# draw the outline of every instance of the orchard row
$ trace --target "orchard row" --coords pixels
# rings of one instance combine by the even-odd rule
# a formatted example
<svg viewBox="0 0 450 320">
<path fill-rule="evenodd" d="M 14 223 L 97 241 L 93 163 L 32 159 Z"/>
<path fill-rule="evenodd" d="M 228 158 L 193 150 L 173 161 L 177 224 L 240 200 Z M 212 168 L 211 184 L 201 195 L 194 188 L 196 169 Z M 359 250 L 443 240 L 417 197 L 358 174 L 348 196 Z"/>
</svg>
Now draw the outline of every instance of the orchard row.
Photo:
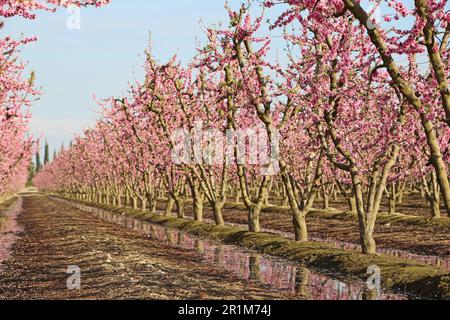
<svg viewBox="0 0 450 320">
<path fill-rule="evenodd" d="M 28 77 L 24 75 L 25 64 L 20 57 L 21 48 L 31 42 L 36 41 L 36 37 L 24 37 L 14 40 L 11 36 L 0 37 L 0 199 L 4 196 L 15 192 L 26 184 L 28 176 L 28 170 L 32 156 L 36 148 L 36 141 L 28 135 L 28 127 L 30 115 L 29 108 L 33 102 L 40 94 L 35 87 L 35 75 L 33 71 Z M 49 0 L 45 2 L 32 0 L 28 1 L 6 0 L 0 0 L 0 30 L 7 29 L 8 19 L 16 17 L 27 19 L 35 19 L 35 13 L 39 11 L 54 11 L 56 6 L 67 6 L 71 5 L 80 6 L 94 5 L 98 6 L 108 4 L 108 0 L 67 1 L 57 0 Z"/>
</svg>

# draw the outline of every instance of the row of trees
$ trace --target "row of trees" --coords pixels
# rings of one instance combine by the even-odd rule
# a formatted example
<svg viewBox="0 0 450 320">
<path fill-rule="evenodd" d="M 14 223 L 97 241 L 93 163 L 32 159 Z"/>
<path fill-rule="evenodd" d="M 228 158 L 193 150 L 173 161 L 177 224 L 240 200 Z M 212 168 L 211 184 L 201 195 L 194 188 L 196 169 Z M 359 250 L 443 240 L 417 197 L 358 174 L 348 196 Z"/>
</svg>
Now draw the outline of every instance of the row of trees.
<svg viewBox="0 0 450 320">
<path fill-rule="evenodd" d="M 34 87 L 34 76 L 33 74 L 27 79 L 22 78 L 23 66 L 18 60 L 17 51 L 19 47 L 32 39 L 24 39 L 20 41 L 15 41 L 9 38 L 0 39 L 0 152 L 0 195 L 14 192 L 19 188 L 25 185 L 27 178 L 27 170 L 33 151 L 33 140 L 27 137 L 28 123 L 29 115 L 26 109 L 30 103 L 30 97 L 38 94 Z"/>
<path fill-rule="evenodd" d="M 166 215 L 176 206 L 178 217 L 183 218 L 186 201 L 191 199 L 195 220 L 202 221 L 204 203 L 211 205 L 216 225 L 224 225 L 222 210 L 229 198 L 243 202 L 248 212 L 249 231 L 260 232 L 260 209 L 276 196 L 284 199 L 291 209 L 296 240 L 308 241 L 306 218 L 320 193 L 326 198 L 338 192 L 348 201 L 350 210 L 358 214 L 361 246 L 364 253 L 375 253 L 374 229 L 383 198 L 388 198 L 392 210 L 406 186 L 422 185 L 434 217 L 439 217 L 441 199 L 450 215 L 450 193 L 448 177 L 450 127 L 449 114 L 449 47 L 450 18 L 446 1 L 416 0 L 410 9 L 398 1 L 373 1 L 373 9 L 367 13 L 356 0 L 288 0 L 265 2 L 265 11 L 277 5 L 286 6 L 286 10 L 269 28 L 284 30 L 287 64 L 276 63 L 269 59 L 271 37 L 261 35 L 268 25 L 263 14 L 252 19 L 249 6 L 242 6 L 237 12 L 226 6 L 229 14 L 229 28 L 211 28 L 206 31 L 207 40 L 190 63 L 182 65 L 176 56 L 166 63 L 160 63 L 147 51 L 144 81 L 130 85 L 128 96 L 100 101 L 103 115 L 94 128 L 77 138 L 71 148 L 62 151 L 51 164 L 44 167 L 34 181 L 38 187 L 70 196 L 120 206 L 130 199 L 134 207 L 155 212 L 157 200 L 166 197 Z M 239 131 L 252 132 L 246 145 L 239 144 L 239 138 L 229 133 Z M 380 23 L 370 16 L 380 7 L 387 12 Z M 245 161 L 238 155 L 243 151 L 252 152 L 256 144 L 259 152 Z M 222 148 L 216 146 L 221 135 L 229 142 Z M 406 22 L 399 28 L 399 19 Z M 424 56 L 427 63 L 419 62 Z"/>
<path fill-rule="evenodd" d="M 45 141 L 44 152 L 44 162 L 42 163 L 41 159 L 41 155 L 39 150 L 36 151 L 35 156 L 35 162 L 30 164 L 28 168 L 28 175 L 27 186 L 32 186 L 33 184 L 33 180 L 36 174 L 42 169 L 43 165 L 46 165 L 50 163 L 50 160 L 49 145 L 47 141 Z M 56 151 L 54 151 L 54 157 L 56 157 Z"/>
<path fill-rule="evenodd" d="M 25 63 L 21 61 L 20 52 L 22 47 L 37 39 L 33 37 L 24 37 L 20 39 L 14 39 L 9 36 L 2 37 L 0 39 L 0 196 L 15 192 L 26 184 L 28 176 L 30 163 L 36 146 L 36 141 L 28 135 L 28 127 L 30 116 L 29 108 L 36 97 L 40 94 L 35 87 L 35 76 L 33 72 L 28 76 L 24 76 Z M 90 0 L 86 1 L 48 0 L 46 2 L 30 0 L 31 1 L 0 0 L 0 31 L 6 30 L 5 23 L 11 17 L 21 17 L 27 19 L 34 19 L 36 11 L 42 10 L 47 11 L 54 11 L 55 6 L 67 6 L 72 5 L 81 6 L 105 4 L 109 1 L 102 1 Z"/>
</svg>

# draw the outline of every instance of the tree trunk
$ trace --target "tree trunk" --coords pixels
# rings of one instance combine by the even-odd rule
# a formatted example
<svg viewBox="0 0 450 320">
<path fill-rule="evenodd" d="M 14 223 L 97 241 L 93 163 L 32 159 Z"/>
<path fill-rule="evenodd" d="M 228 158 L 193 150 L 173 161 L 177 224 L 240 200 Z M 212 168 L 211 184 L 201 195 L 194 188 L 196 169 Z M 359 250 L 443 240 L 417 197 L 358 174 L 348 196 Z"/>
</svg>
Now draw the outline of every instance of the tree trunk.
<svg viewBox="0 0 450 320">
<path fill-rule="evenodd" d="M 141 200 L 141 210 L 142 212 L 146 212 L 147 210 L 147 200 L 148 199 L 144 198 L 139 199 Z"/>
<path fill-rule="evenodd" d="M 213 212 L 214 218 L 216 225 L 221 226 L 225 225 L 224 224 L 224 221 L 222 213 L 222 208 L 223 206 L 219 203 L 212 203 Z"/>
<path fill-rule="evenodd" d="M 156 206 L 157 202 L 155 193 L 149 192 L 146 193 L 146 198 L 149 206 L 149 210 L 151 214 L 156 214 Z"/>
<path fill-rule="evenodd" d="M 357 213 L 356 200 L 355 196 L 351 196 L 348 198 L 348 202 L 349 208 L 351 213 Z"/>
<path fill-rule="evenodd" d="M 393 199 L 391 195 L 388 199 L 389 209 L 389 215 L 392 215 L 396 213 L 396 202 L 394 197 Z"/>
<path fill-rule="evenodd" d="M 269 198 L 269 194 L 267 193 L 264 197 L 263 204 L 267 206 L 271 205 L 270 204 Z"/>
<path fill-rule="evenodd" d="M 295 240 L 300 242 L 304 242 L 308 241 L 308 235 L 306 221 L 306 212 L 303 212 L 298 209 L 295 209 L 293 213 L 293 224 L 294 228 Z"/>
<path fill-rule="evenodd" d="M 175 201 L 170 195 L 169 197 L 166 205 L 165 212 L 165 216 L 171 216 L 172 214 L 173 206 L 175 205 Z"/>
<path fill-rule="evenodd" d="M 328 210 L 330 208 L 329 201 L 329 196 L 324 190 L 323 199 L 323 209 Z"/>
<path fill-rule="evenodd" d="M 187 180 L 191 193 L 191 196 L 193 201 L 192 206 L 193 204 L 193 210 L 194 220 L 200 222 L 204 221 L 203 220 L 203 211 L 205 194 L 203 189 L 202 188 L 200 183 L 197 183 L 197 180 L 194 174 L 192 172 L 192 176 Z"/>
<path fill-rule="evenodd" d="M 260 221 L 261 204 L 253 204 L 248 210 L 248 223 L 249 231 L 257 233 L 261 232 Z"/>
<path fill-rule="evenodd" d="M 436 131 L 431 122 L 426 115 L 421 115 L 422 119 L 423 126 L 427 137 L 428 144 L 430 148 L 431 159 L 431 163 L 433 164 L 441 190 L 445 205 L 447 214 L 450 218 L 450 185 L 448 176 L 447 171 L 447 167 L 443 159 L 442 155 L 436 134 Z"/>
<path fill-rule="evenodd" d="M 157 212 L 157 203 L 156 199 L 152 199 L 154 200 L 150 202 L 150 213 L 152 214 L 156 214 Z"/>
<path fill-rule="evenodd" d="M 297 294 L 298 295 L 302 297 L 309 298 L 311 297 L 309 282 L 310 276 L 310 272 L 307 268 L 301 267 L 300 267 L 296 270 L 295 275 L 295 290 Z"/>
<path fill-rule="evenodd" d="M 167 229 L 165 230 L 166 238 L 167 239 L 169 243 L 174 244 L 176 244 L 176 242 L 173 231 L 169 229 Z"/>
<path fill-rule="evenodd" d="M 289 206 L 289 198 L 287 192 L 286 187 L 283 181 L 282 188 L 282 196 L 283 194 L 282 201 L 282 206 L 286 207 Z"/>
<path fill-rule="evenodd" d="M 429 183 L 425 176 L 424 178 L 423 176 L 423 182 L 424 190 L 426 197 L 427 201 L 430 205 L 431 212 L 432 216 L 432 218 L 439 218 L 441 217 L 440 206 L 440 187 L 438 183 L 436 174 L 434 171 L 430 174 L 430 178 L 431 180 Z"/>
<path fill-rule="evenodd" d="M 398 195 L 397 200 L 397 204 L 402 205 L 403 203 L 404 194 L 404 190 L 401 190 Z"/>
<path fill-rule="evenodd" d="M 402 184 L 401 184 L 398 192 L 396 200 L 396 204 L 401 205 L 403 204 L 404 192 L 405 192 L 406 184 L 404 183 Z"/>
<path fill-rule="evenodd" d="M 282 206 L 287 207 L 289 206 L 289 199 L 287 195 L 285 195 L 283 201 Z"/>
<path fill-rule="evenodd" d="M 255 256 L 250 256 L 249 259 L 249 269 L 250 273 L 249 278 L 251 280 L 261 281 L 260 259 L 260 258 L 259 254 Z"/>
<path fill-rule="evenodd" d="M 131 204 L 130 198 L 131 199 L 129 192 L 126 192 L 125 197 L 125 206 L 130 206 Z"/>
<path fill-rule="evenodd" d="M 185 203 L 184 204 L 184 199 L 178 198 L 176 199 L 175 200 L 177 212 L 177 217 L 180 219 L 184 219 L 185 217 L 184 207 Z"/>
<path fill-rule="evenodd" d="M 441 218 L 440 206 L 440 202 L 439 200 L 434 198 L 435 199 L 430 199 L 430 203 L 432 215 L 433 218 Z"/>
<path fill-rule="evenodd" d="M 216 249 L 215 253 L 214 254 L 214 261 L 216 264 L 223 265 L 225 258 L 225 251 L 223 246 L 221 245 L 219 245 Z"/>
<path fill-rule="evenodd" d="M 204 221 L 203 220 L 203 200 L 201 199 L 195 199 L 194 197 L 193 206 L 194 220 L 200 222 Z"/>
<path fill-rule="evenodd" d="M 361 228 L 360 226 L 360 240 L 362 248 L 362 252 L 365 254 L 376 254 L 376 245 L 372 232 L 363 227 Z"/>
<path fill-rule="evenodd" d="M 420 193 L 422 198 L 426 198 L 425 188 L 424 187 L 423 183 L 421 183 L 420 186 Z"/>
<path fill-rule="evenodd" d="M 360 243 L 362 250 L 362 254 L 376 254 L 376 245 L 375 241 L 373 237 L 373 229 L 370 221 L 373 217 L 374 213 L 365 212 L 363 197 L 362 185 L 360 180 L 358 176 L 352 172 L 352 182 L 354 190 L 354 196 L 356 200 L 356 206 L 358 217 L 358 222 L 360 238 Z M 379 185 L 378 188 L 384 188 L 384 186 Z M 372 222 L 375 223 L 375 218 Z M 372 183 L 376 183 L 373 180 Z"/>
<path fill-rule="evenodd" d="M 392 215 L 396 213 L 396 205 L 397 191 L 395 185 L 395 183 L 391 183 L 391 184 L 388 191 L 390 193 L 387 195 L 388 201 L 389 211 L 389 215 Z"/>
<path fill-rule="evenodd" d="M 138 210 L 138 199 L 136 197 L 132 197 L 132 206 L 133 204 L 132 209 L 134 210 Z"/>
</svg>

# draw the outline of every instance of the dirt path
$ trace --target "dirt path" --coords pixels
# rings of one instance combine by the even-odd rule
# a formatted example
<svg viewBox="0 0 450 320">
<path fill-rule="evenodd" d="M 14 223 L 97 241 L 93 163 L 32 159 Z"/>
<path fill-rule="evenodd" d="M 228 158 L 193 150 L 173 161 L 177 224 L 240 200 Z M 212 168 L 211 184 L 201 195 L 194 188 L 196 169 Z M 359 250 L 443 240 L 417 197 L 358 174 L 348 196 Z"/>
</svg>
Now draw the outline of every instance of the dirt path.
<svg viewBox="0 0 450 320">
<path fill-rule="evenodd" d="M 170 246 L 166 244 L 147 239 L 130 230 L 92 218 L 87 213 L 56 203 L 45 197 L 29 196 L 23 199 L 23 212 L 18 221 L 25 228 L 13 248 L 10 258 L 3 264 L 0 273 L 0 299 L 182 299 L 283 299 L 290 298 L 278 291 L 268 289 L 254 282 L 240 280 L 220 268 L 202 261 L 201 257 L 194 252 Z M 79 266 L 81 270 L 81 291 L 68 291 L 66 282 L 69 276 L 66 272 L 68 267 L 74 265 Z"/>
</svg>

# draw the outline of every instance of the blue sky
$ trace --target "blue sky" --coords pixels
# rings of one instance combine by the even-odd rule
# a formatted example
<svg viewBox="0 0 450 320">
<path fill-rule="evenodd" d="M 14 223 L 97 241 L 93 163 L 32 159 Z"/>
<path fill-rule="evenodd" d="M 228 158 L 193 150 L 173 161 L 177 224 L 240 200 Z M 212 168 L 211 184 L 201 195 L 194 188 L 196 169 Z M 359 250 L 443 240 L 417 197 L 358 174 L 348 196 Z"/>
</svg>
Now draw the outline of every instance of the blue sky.
<svg viewBox="0 0 450 320">
<path fill-rule="evenodd" d="M 28 70 L 36 70 L 38 85 L 42 87 L 43 94 L 39 101 L 35 101 L 32 111 L 31 133 L 36 136 L 45 135 L 48 139 L 51 150 L 60 147 L 62 140 L 66 146 L 73 135 L 94 123 L 96 118 L 94 94 L 99 98 L 122 94 L 127 87 L 128 82 L 142 77 L 143 52 L 147 45 L 148 35 L 152 33 L 153 53 L 163 61 L 176 53 L 184 61 L 188 61 L 195 53 L 196 39 L 203 40 L 203 25 L 209 26 L 220 21 L 228 21 L 223 0 L 113 0 L 111 4 L 102 8 L 81 9 L 81 28 L 77 30 L 69 30 L 66 25 L 71 13 L 62 8 L 55 13 L 40 13 L 36 20 L 10 19 L 6 21 L 6 27 L 0 32 L 18 37 L 22 34 L 38 36 L 38 41 L 23 48 L 22 55 L 28 63 Z M 233 0 L 230 4 L 238 6 L 241 1 Z"/>
</svg>

